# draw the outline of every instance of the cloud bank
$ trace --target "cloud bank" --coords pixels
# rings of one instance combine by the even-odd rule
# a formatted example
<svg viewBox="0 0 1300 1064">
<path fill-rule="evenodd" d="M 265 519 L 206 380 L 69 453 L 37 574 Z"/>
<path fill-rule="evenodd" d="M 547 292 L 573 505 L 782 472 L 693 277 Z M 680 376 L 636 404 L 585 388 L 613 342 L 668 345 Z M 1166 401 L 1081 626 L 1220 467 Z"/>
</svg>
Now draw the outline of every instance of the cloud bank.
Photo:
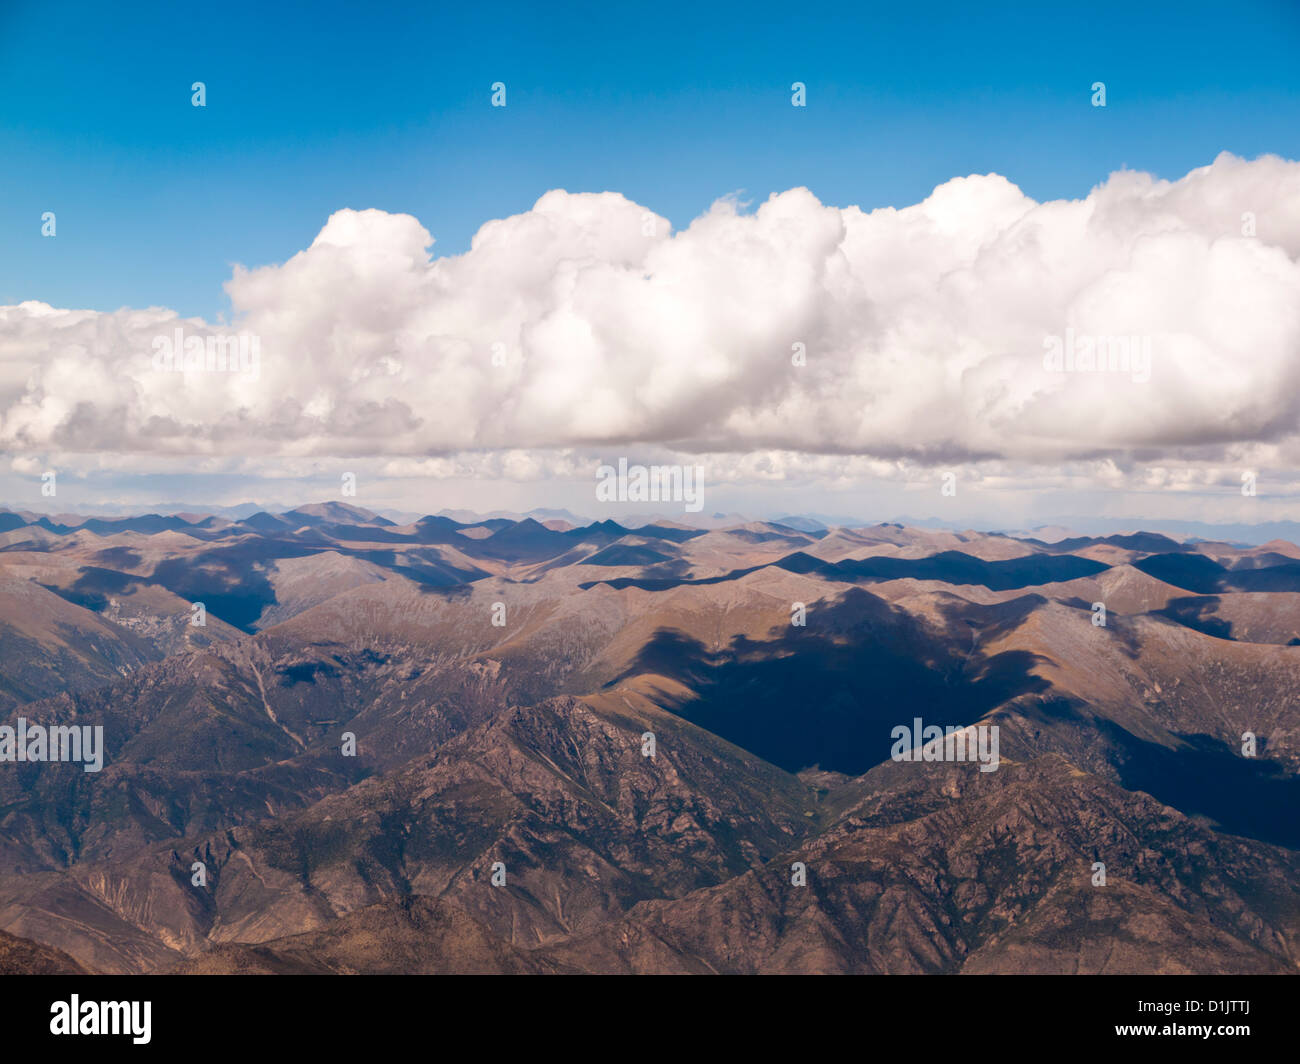
<svg viewBox="0 0 1300 1064">
<path fill-rule="evenodd" d="M 475 470 L 545 469 L 547 452 L 564 468 L 635 447 L 721 456 L 728 475 L 778 480 L 799 470 L 866 477 L 890 469 L 982 462 L 986 469 L 1108 470 L 1156 467 L 1158 477 L 1217 478 L 1211 467 L 1242 462 L 1295 464 L 1300 423 L 1300 164 L 1268 156 L 1249 162 L 1227 154 L 1173 182 L 1130 171 L 1116 173 L 1081 200 L 1037 203 L 1000 175 L 953 178 L 917 205 L 868 211 L 823 205 L 805 188 L 774 195 L 752 212 L 725 198 L 683 231 L 617 193 L 546 192 L 528 212 L 484 224 L 466 254 L 435 258 L 432 238 L 414 217 L 371 210 L 335 212 L 310 246 L 282 264 L 235 271 L 227 285 L 235 324 L 218 327 L 159 308 L 99 313 L 28 303 L 0 308 L 0 447 L 23 469 L 52 455 L 101 455 L 159 468 L 185 457 L 223 465 L 343 455 L 385 460 L 392 475 L 454 476 Z M 258 338 L 258 372 L 157 369 L 158 336 Z M 1082 351 L 1118 340 L 1150 353 L 1149 376 L 1094 368 Z M 1055 339 L 1073 350 L 1069 368 L 1044 364 Z"/>
</svg>

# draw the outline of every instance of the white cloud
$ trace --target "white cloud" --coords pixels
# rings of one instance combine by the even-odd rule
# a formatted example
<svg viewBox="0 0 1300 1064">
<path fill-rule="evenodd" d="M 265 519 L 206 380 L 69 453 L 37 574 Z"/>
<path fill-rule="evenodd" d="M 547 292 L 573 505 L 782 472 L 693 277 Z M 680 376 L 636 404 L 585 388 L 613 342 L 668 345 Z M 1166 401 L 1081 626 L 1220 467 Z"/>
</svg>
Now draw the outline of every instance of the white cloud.
<svg viewBox="0 0 1300 1064">
<path fill-rule="evenodd" d="M 410 216 L 347 210 L 334 213 L 311 246 L 281 265 L 236 270 L 227 286 L 240 330 L 261 340 L 258 374 L 166 373 L 153 368 L 154 338 L 177 329 L 198 336 L 231 332 L 157 308 L 102 313 L 56 309 L 34 301 L 0 309 L 0 448 L 27 464 L 35 456 L 107 453 L 178 468 L 199 458 L 228 464 L 351 455 L 385 460 L 395 474 L 463 476 L 468 468 L 516 479 L 577 470 L 579 456 L 622 453 L 632 446 L 715 454 L 716 480 L 904 476 L 936 463 L 1009 463 L 1018 470 L 1093 468 L 1096 485 L 1112 470 L 1154 465 L 1174 485 L 1180 468 L 1241 468 L 1240 462 L 1296 464 L 1300 402 L 1300 164 L 1269 156 L 1250 162 L 1225 155 L 1173 183 L 1132 172 L 1117 173 L 1083 200 L 1036 203 L 999 175 L 954 178 L 917 205 L 871 211 L 825 206 L 804 188 L 781 193 L 747 215 L 726 198 L 681 232 L 620 195 L 548 192 L 525 214 L 487 222 L 463 256 L 434 258 L 431 236 Z M 1044 338 L 1074 335 L 1150 337 L 1151 380 L 1110 373 L 1050 373 L 1043 367 Z M 806 344 L 807 365 L 790 364 L 794 343 Z M 1253 212 L 1256 236 L 1242 236 L 1243 213 Z"/>
</svg>

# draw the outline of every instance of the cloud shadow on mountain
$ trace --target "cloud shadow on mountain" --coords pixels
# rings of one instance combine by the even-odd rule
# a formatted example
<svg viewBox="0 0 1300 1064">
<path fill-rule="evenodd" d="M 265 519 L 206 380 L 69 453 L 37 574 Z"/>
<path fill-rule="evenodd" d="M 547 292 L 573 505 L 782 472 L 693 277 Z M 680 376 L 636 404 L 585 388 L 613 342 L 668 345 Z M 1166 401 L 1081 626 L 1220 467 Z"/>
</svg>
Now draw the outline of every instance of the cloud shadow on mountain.
<svg viewBox="0 0 1300 1064">
<path fill-rule="evenodd" d="M 1029 672 L 1037 658 L 1019 650 L 988 657 L 955 649 L 950 640 L 922 626 L 907 613 L 862 590 L 852 589 L 834 604 L 819 605 L 809 613 L 807 627 L 792 627 L 769 641 L 737 636 L 725 649 L 715 652 L 678 630 L 660 629 L 641 651 L 633 665 L 611 683 L 648 672 L 673 678 L 696 693 L 665 708 L 790 772 L 812 766 L 857 775 L 890 758 L 891 729 L 919 717 L 927 724 L 966 726 L 1006 700 L 1045 688 L 1045 682 Z"/>
</svg>

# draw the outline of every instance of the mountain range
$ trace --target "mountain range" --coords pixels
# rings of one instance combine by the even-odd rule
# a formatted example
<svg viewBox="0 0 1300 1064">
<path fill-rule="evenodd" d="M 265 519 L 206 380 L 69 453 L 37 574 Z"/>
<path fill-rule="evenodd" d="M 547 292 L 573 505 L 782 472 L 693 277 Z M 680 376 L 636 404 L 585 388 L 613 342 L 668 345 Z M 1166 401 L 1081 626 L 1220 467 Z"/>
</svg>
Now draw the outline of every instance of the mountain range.
<svg viewBox="0 0 1300 1064">
<path fill-rule="evenodd" d="M 862 972 L 867 973 L 1296 972 L 1300 949 L 1300 548 L 1282 538 L 1258 545 L 1171 537 L 1153 529 L 1106 536 L 1007 534 L 904 525 L 717 519 L 717 527 L 539 516 L 379 513 L 339 501 L 280 511 L 91 517 L 0 511 L 0 723 L 103 727 L 103 770 L 62 762 L 0 762 L 0 970 L 129 973 L 517 972 L 550 973 Z M 942 727 L 999 729 L 999 764 L 894 758 L 895 729 L 919 719 Z"/>
</svg>

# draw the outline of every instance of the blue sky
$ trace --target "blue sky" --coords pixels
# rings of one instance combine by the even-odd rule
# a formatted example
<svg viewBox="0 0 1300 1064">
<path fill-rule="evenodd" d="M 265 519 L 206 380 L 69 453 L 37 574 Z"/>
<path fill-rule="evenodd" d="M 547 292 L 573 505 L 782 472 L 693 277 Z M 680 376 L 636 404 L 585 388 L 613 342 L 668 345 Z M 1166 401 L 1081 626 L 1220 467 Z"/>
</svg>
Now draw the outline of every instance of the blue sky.
<svg viewBox="0 0 1300 1064">
<path fill-rule="evenodd" d="M 229 306 L 221 286 L 235 264 L 279 263 L 309 244 L 330 213 L 344 206 L 413 213 L 436 237 L 435 254 L 459 253 L 484 220 L 524 211 L 547 189 L 616 190 L 684 226 L 718 197 L 736 191 L 758 204 L 771 192 L 806 184 L 825 204 L 913 204 L 950 176 L 996 170 L 1036 198 L 1077 197 L 1124 165 L 1174 179 L 1220 153 L 1300 155 L 1300 3 L 1290 0 L 1069 5 L 956 3 L 555 5 L 384 5 L 352 3 L 91 4 L 2 1 L 0 27 L 0 305 L 35 298 L 59 306 L 104 310 L 161 305 L 213 320 Z M 57 212 L 58 239 L 40 237 L 40 215 Z M 790 84 L 808 85 L 808 108 L 790 107 Z M 1107 82 L 1107 108 L 1090 107 L 1091 83 Z M 507 84 L 508 107 L 489 107 L 490 85 Z M 190 84 L 207 84 L 208 107 L 190 107 Z"/>
</svg>

